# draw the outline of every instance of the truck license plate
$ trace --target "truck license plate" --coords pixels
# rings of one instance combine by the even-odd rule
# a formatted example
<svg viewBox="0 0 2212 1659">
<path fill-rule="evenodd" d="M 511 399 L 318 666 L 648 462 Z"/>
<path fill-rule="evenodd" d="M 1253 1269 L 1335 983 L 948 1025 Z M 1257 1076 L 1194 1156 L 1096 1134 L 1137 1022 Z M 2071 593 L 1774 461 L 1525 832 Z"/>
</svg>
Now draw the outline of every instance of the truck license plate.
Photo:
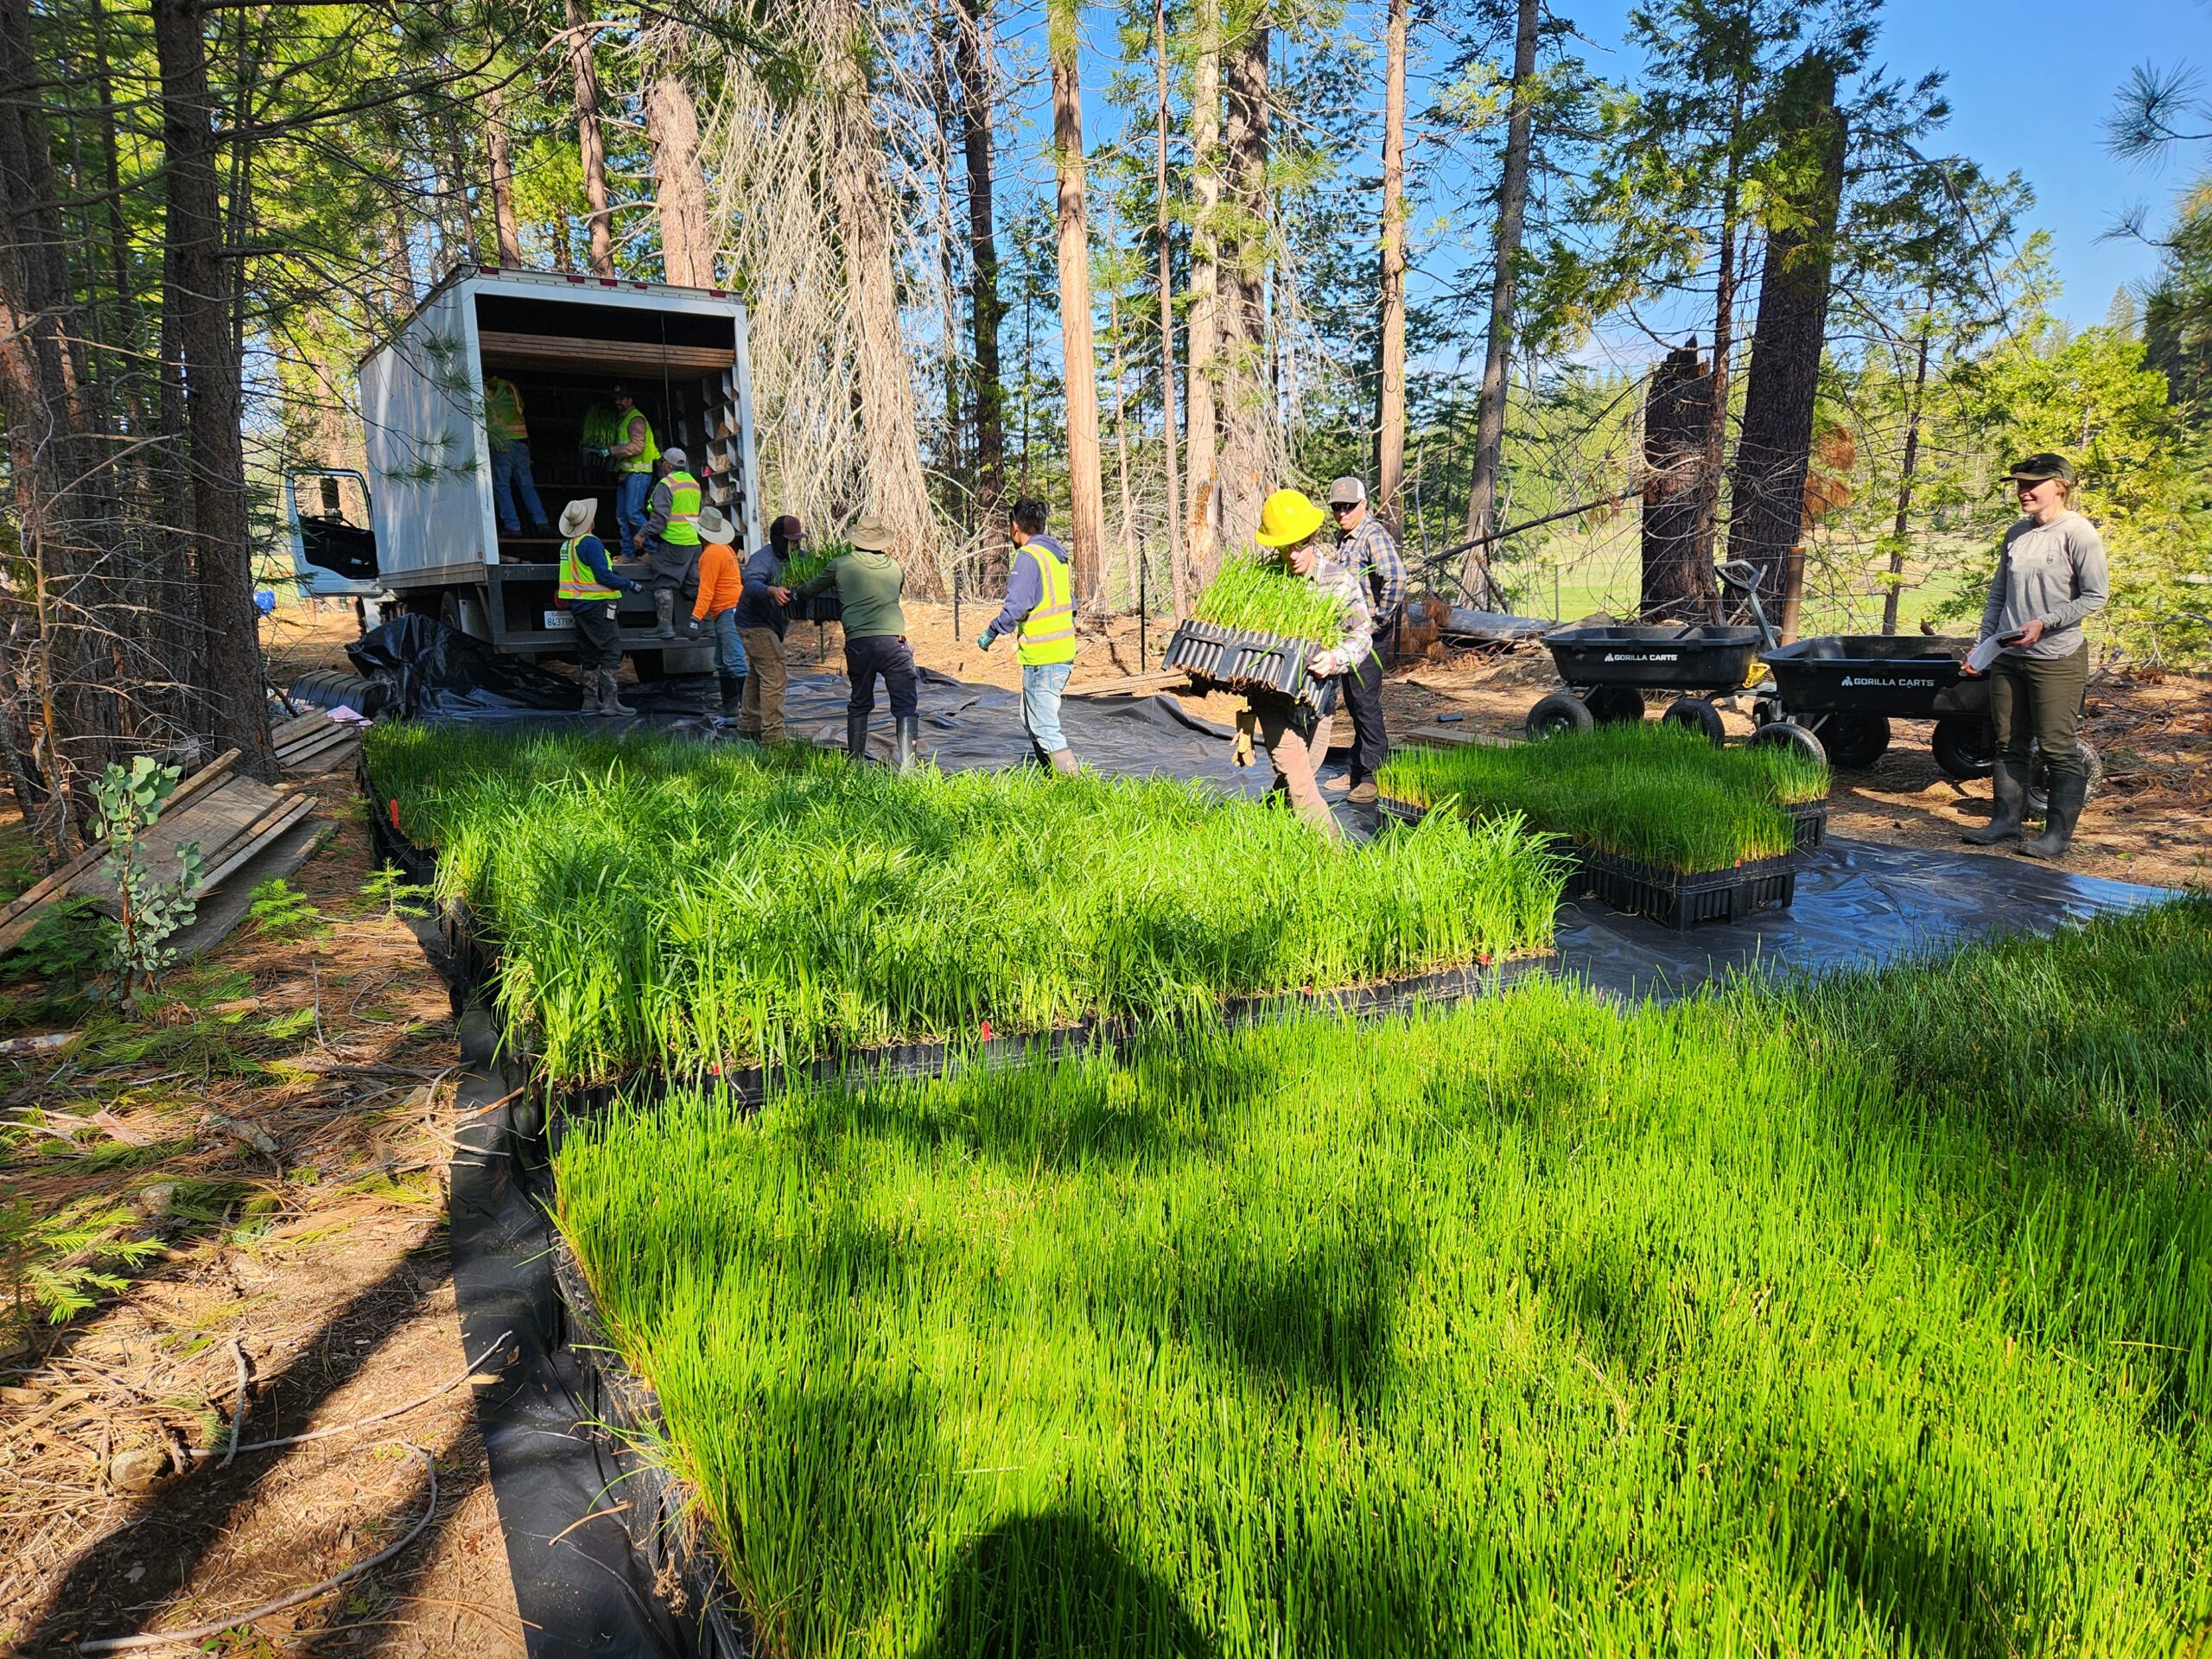
<svg viewBox="0 0 2212 1659">
<path fill-rule="evenodd" d="M 543 613 L 545 629 L 550 630 L 572 630 L 575 625 L 572 612 L 549 609 Z"/>
</svg>

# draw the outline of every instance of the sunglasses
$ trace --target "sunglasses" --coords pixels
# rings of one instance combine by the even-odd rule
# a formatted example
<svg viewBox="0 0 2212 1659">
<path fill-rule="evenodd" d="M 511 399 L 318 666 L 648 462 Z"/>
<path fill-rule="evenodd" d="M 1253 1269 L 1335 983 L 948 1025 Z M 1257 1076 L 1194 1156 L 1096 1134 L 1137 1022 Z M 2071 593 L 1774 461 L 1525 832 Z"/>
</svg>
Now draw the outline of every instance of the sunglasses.
<svg viewBox="0 0 2212 1659">
<path fill-rule="evenodd" d="M 1335 502 L 1330 504 L 1331 512 L 1340 513 L 1351 511 L 1363 505 L 1359 502 Z"/>
</svg>

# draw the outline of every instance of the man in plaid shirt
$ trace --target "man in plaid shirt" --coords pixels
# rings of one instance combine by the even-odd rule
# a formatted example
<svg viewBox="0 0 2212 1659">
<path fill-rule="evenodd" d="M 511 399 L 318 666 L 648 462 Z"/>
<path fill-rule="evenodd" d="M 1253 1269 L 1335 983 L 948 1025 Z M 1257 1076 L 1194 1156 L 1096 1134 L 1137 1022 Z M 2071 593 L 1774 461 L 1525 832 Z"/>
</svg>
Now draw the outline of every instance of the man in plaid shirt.
<svg viewBox="0 0 2212 1659">
<path fill-rule="evenodd" d="M 1375 647 L 1355 666 L 1346 669 L 1341 693 L 1355 732 L 1347 800 L 1370 804 L 1378 798 L 1374 778 L 1387 756 L 1388 744 L 1382 700 L 1382 673 L 1381 655 L 1395 633 L 1406 596 L 1407 569 L 1387 529 L 1369 509 L 1363 480 L 1350 476 L 1336 479 L 1328 493 L 1338 534 L 1337 560 L 1350 567 L 1368 594 Z"/>
</svg>

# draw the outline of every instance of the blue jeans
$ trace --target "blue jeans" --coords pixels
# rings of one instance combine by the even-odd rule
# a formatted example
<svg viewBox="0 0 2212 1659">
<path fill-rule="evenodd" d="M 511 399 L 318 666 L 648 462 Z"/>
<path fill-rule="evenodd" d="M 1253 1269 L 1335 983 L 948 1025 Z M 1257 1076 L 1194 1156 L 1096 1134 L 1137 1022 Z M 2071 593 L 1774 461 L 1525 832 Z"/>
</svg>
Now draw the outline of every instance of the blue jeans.
<svg viewBox="0 0 2212 1659">
<path fill-rule="evenodd" d="M 534 485 L 530 450 L 526 440 L 517 440 L 504 445 L 493 444 L 490 454 L 496 508 L 500 528 L 512 534 L 521 529 L 517 506 L 518 493 L 534 528 L 545 529 L 550 523 Z"/>
<path fill-rule="evenodd" d="M 652 482 L 650 473 L 631 472 L 620 474 L 616 497 L 619 545 L 611 551 L 613 557 L 626 559 L 640 556 L 632 537 L 644 531 L 648 518 L 646 509 Z"/>
<path fill-rule="evenodd" d="M 1047 756 L 1069 747 L 1060 723 L 1060 704 L 1073 667 L 1073 662 L 1021 666 L 1021 707 L 1024 728 L 1033 743 Z"/>
<path fill-rule="evenodd" d="M 736 607 L 733 606 L 714 614 L 710 620 L 715 632 L 717 670 L 720 675 L 729 677 L 746 677 L 748 673 L 748 658 L 739 637 Z"/>
</svg>

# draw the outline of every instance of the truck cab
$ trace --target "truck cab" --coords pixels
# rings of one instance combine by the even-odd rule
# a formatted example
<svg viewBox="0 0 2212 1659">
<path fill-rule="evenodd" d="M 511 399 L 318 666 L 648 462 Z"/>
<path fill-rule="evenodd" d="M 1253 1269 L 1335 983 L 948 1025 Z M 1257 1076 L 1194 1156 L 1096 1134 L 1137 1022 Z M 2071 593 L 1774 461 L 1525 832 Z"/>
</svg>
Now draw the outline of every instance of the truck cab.
<svg viewBox="0 0 2212 1659">
<path fill-rule="evenodd" d="M 505 379 L 518 391 L 537 493 L 548 522 L 575 499 L 596 499 L 595 533 L 621 559 L 615 516 L 616 474 L 586 437 L 613 418 L 612 390 L 626 385 L 662 449 L 682 446 L 705 497 L 740 529 L 746 551 L 763 541 L 744 305 L 724 291 L 476 265 L 448 276 L 359 368 L 372 532 L 367 575 L 356 556 L 347 579 L 372 582 L 412 609 L 516 655 L 564 654 L 573 649 L 572 623 L 555 602 L 560 539 L 534 528 L 527 505 L 518 503 L 518 531 L 500 528 L 486 417 L 486 382 Z M 672 645 L 656 635 L 649 598 L 626 594 L 619 609 L 623 645 L 643 676 L 709 669 L 712 646 Z"/>
</svg>

